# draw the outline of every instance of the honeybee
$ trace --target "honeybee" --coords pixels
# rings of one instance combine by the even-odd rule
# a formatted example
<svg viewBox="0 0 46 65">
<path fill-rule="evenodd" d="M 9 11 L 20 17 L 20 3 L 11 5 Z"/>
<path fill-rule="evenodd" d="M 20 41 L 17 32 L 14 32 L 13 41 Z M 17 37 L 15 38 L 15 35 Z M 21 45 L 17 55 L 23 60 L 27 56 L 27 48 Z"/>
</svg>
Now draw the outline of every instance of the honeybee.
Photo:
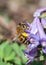
<svg viewBox="0 0 46 65">
<path fill-rule="evenodd" d="M 22 43 L 26 44 L 26 45 L 30 43 L 31 42 L 27 41 L 27 36 L 29 35 L 25 32 L 24 31 L 24 30 L 30 28 L 26 25 L 24 24 L 26 23 L 19 23 L 19 25 L 18 25 L 16 30 L 18 35 L 17 39 Z"/>
</svg>

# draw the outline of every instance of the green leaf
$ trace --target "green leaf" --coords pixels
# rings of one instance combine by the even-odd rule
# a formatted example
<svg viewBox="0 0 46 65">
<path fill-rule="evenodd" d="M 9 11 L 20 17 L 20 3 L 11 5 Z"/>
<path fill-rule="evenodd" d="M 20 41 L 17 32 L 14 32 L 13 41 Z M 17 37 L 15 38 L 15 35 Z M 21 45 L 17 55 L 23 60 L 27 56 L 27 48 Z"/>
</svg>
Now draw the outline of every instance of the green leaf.
<svg viewBox="0 0 46 65">
<path fill-rule="evenodd" d="M 7 41 L 3 42 L 0 46 L 0 58 L 2 59 L 4 56 L 4 52 L 3 54 L 4 48 L 7 47 L 5 46 L 9 44 L 8 43 L 10 42 Z"/>
<path fill-rule="evenodd" d="M 3 57 L 3 50 L 0 46 L 0 59 L 4 58 Z"/>
<path fill-rule="evenodd" d="M 21 63 L 21 59 L 19 57 L 15 57 L 15 60 L 14 60 L 17 65 L 23 65 Z"/>
<path fill-rule="evenodd" d="M 23 63 L 25 64 L 27 60 L 27 59 L 22 51 L 21 52 L 21 58 Z"/>
<path fill-rule="evenodd" d="M 8 63 L 5 65 L 14 65 L 9 63 Z"/>
<path fill-rule="evenodd" d="M 34 61 L 30 64 L 33 65 L 43 65 L 42 62 Z"/>
<path fill-rule="evenodd" d="M 43 54 L 43 51 L 41 49 L 40 54 Z"/>
<path fill-rule="evenodd" d="M 46 13 L 43 13 L 43 14 L 39 16 L 41 18 L 46 17 Z"/>
<path fill-rule="evenodd" d="M 9 55 L 12 51 L 12 47 L 8 44 L 4 49 L 4 56 L 5 56 Z"/>
<path fill-rule="evenodd" d="M 44 60 L 44 56 L 42 55 L 41 54 L 39 58 L 41 62 L 42 61 Z"/>
<path fill-rule="evenodd" d="M 21 56 L 20 53 L 20 49 L 19 45 L 15 42 L 16 43 L 13 43 L 12 47 L 15 52 L 17 55 Z"/>
<path fill-rule="evenodd" d="M 21 49 L 20 50 L 21 58 L 24 65 L 26 63 L 27 59 Z"/>
<path fill-rule="evenodd" d="M 6 65 L 6 63 L 2 62 L 0 62 L 0 65 Z"/>
<path fill-rule="evenodd" d="M 9 41 L 4 41 L 0 46 L 3 50 L 9 43 Z"/>
<path fill-rule="evenodd" d="M 3 53 L 4 51 L 4 57 L 5 61 L 11 60 L 14 59 L 15 55 L 15 53 L 13 51 L 11 46 L 9 45 L 7 45 L 4 49 Z"/>
<path fill-rule="evenodd" d="M 15 53 L 13 51 L 10 55 L 4 58 L 6 60 L 4 61 L 9 61 L 14 60 L 15 56 Z"/>
<path fill-rule="evenodd" d="M 13 65 L 13 64 L 2 62 L 0 62 L 0 65 Z"/>
<path fill-rule="evenodd" d="M 2 62 L 4 61 L 0 61 L 0 65 L 11 65 L 13 64 Z"/>
<path fill-rule="evenodd" d="M 22 50 L 26 49 L 26 47 L 23 43 L 20 47 L 21 51 Z"/>
</svg>

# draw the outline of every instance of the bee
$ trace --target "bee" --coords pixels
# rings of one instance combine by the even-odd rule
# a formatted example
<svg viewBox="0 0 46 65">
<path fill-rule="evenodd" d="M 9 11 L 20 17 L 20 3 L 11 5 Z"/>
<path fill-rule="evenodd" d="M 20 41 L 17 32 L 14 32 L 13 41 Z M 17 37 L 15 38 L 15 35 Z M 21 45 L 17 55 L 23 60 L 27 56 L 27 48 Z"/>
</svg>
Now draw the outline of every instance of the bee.
<svg viewBox="0 0 46 65">
<path fill-rule="evenodd" d="M 24 24 L 26 23 L 19 23 L 19 25 L 18 25 L 16 30 L 17 32 L 18 38 L 17 36 L 18 41 L 19 41 L 24 44 L 26 44 L 26 45 L 30 43 L 31 42 L 27 41 L 27 36 L 29 35 L 25 32 L 24 31 L 24 30 L 30 28 L 26 25 Z"/>
</svg>

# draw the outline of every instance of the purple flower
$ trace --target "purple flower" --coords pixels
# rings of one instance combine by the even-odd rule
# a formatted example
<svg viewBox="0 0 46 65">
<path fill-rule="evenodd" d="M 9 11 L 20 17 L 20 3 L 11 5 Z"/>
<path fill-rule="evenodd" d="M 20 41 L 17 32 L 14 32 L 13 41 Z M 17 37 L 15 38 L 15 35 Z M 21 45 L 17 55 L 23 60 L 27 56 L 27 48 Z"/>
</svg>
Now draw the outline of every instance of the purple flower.
<svg viewBox="0 0 46 65">
<path fill-rule="evenodd" d="M 45 45 L 42 49 L 42 50 L 46 55 L 46 47 Z"/>
<path fill-rule="evenodd" d="M 23 31 L 29 34 L 28 38 L 33 38 L 39 40 L 40 38 L 38 34 L 39 34 L 38 31 L 37 24 L 35 23 L 39 22 L 39 19 L 37 18 L 35 18 L 32 23 L 31 23 L 29 27 L 31 29 L 29 30 L 25 30 Z M 29 24 L 28 22 L 27 24 Z"/>
<path fill-rule="evenodd" d="M 36 46 L 33 50 L 33 48 L 31 49 L 29 48 L 25 50 L 23 50 L 24 53 L 28 59 L 28 63 L 27 61 L 26 65 L 32 61 L 33 61 L 33 60 L 37 53 L 37 49 Z"/>
<path fill-rule="evenodd" d="M 45 53 L 46 55 L 46 35 L 44 31 L 44 28 L 42 27 L 44 27 L 46 23 L 46 19 L 45 18 L 41 18 L 41 21 L 39 17 L 42 12 L 45 11 L 46 11 L 46 8 L 41 9 L 36 10 L 35 14 L 34 12 L 34 17 L 35 17 L 32 23 L 31 24 L 27 22 L 26 25 L 28 25 L 30 29 L 28 31 L 27 29 L 23 31 L 26 32 L 28 35 L 27 40 L 30 40 L 30 44 L 28 45 L 26 50 L 23 50 L 24 53 L 28 59 L 28 62 L 25 64 L 27 64 L 32 61 L 35 57 L 37 53 L 37 46 L 41 44 L 42 45 L 42 49 L 43 53 Z"/>
<path fill-rule="evenodd" d="M 46 11 L 46 8 L 39 8 L 41 9 L 37 9 L 34 14 L 33 16 L 35 17 L 39 17 L 40 16 L 42 12 Z"/>
<path fill-rule="evenodd" d="M 40 38 L 41 39 L 45 39 L 46 41 L 46 35 L 43 28 L 41 23 L 40 22 L 39 18 L 38 18 L 36 23 L 38 31 Z"/>
<path fill-rule="evenodd" d="M 46 18 L 41 18 L 41 23 L 44 28 L 46 28 Z"/>
</svg>

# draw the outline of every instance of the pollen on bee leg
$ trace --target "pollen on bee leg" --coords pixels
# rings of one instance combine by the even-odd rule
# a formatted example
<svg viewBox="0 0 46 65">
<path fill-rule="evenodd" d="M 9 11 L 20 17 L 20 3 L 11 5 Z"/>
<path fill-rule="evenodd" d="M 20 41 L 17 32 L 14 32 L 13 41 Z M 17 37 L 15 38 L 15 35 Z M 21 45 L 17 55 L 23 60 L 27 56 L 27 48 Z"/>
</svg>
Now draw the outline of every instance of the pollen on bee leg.
<svg viewBox="0 0 46 65">
<path fill-rule="evenodd" d="M 28 34 L 24 32 L 21 34 L 25 37 L 29 36 L 28 35 Z"/>
</svg>

